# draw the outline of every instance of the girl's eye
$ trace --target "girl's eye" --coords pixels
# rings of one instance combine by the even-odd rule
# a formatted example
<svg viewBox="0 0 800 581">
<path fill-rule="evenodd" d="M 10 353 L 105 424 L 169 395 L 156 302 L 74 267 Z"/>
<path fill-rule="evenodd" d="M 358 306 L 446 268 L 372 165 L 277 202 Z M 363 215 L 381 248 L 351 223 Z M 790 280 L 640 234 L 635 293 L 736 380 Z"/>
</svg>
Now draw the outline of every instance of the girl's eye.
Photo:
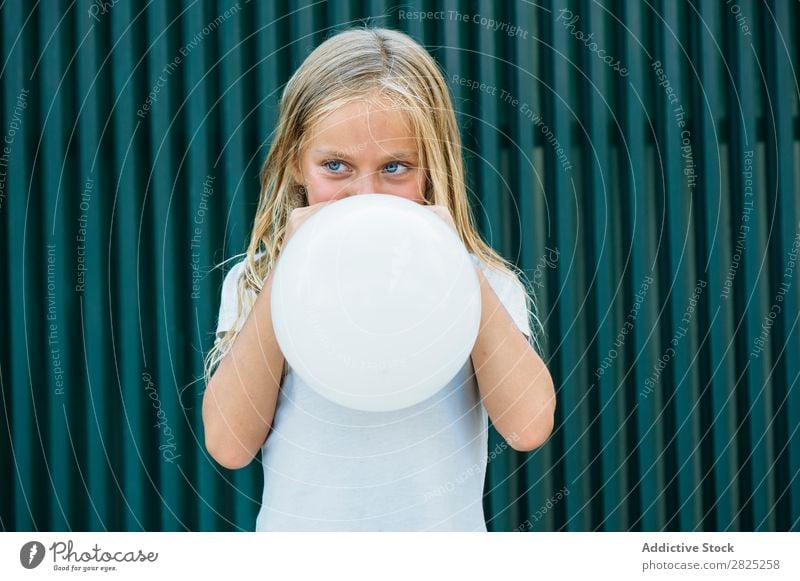
<svg viewBox="0 0 800 581">
<path fill-rule="evenodd" d="M 385 167 L 388 169 L 392 167 L 397 168 L 395 171 L 389 171 L 388 173 L 391 175 L 403 175 L 409 170 L 408 166 L 402 163 L 396 162 L 391 162 Z"/>
<path fill-rule="evenodd" d="M 385 165 L 388 175 L 397 176 L 403 175 L 409 171 L 409 166 L 404 163 L 398 162 L 391 162 Z M 343 173 L 344 164 L 340 161 L 336 160 L 329 160 L 322 163 L 322 166 L 334 173 L 340 174 Z"/>
<path fill-rule="evenodd" d="M 325 161 L 322 165 L 332 171 L 336 173 L 341 173 L 335 168 L 331 167 L 331 165 L 338 166 L 343 166 L 342 162 L 334 160 L 329 160 L 331 161 Z"/>
</svg>

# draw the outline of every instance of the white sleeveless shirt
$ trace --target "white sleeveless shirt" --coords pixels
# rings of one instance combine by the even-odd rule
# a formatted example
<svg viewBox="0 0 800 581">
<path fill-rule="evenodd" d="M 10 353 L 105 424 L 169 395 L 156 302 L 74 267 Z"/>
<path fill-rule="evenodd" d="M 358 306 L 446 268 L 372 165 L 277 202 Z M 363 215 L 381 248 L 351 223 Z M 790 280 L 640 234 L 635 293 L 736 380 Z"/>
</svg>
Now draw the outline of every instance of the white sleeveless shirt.
<svg viewBox="0 0 800 581">
<path fill-rule="evenodd" d="M 298 377 L 290 366 L 279 393 L 271 431 L 261 449 L 264 484 L 261 508 L 256 521 L 255 531 L 486 531 L 482 500 L 488 450 L 488 414 L 481 401 L 472 363 L 469 357 L 455 377 L 433 396 L 408 408 L 387 412 L 368 412 L 346 408 L 321 396 Z M 492 269 L 471 254 L 474 264 L 480 265 L 490 285 L 521 331 L 530 337 L 524 290 L 515 275 Z M 224 278 L 216 340 L 228 329 L 241 329 L 250 308 L 244 304 L 242 316 L 237 321 L 237 285 L 245 265 L 242 259 Z"/>
</svg>

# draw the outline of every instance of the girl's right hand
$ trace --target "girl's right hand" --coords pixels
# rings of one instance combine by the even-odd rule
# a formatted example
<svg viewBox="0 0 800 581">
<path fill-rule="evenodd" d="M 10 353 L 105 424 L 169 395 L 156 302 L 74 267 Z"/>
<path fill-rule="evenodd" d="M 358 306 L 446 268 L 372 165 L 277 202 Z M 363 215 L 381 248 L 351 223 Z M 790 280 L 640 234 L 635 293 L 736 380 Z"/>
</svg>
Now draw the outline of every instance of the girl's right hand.
<svg viewBox="0 0 800 581">
<path fill-rule="evenodd" d="M 336 200 L 328 200 L 330 201 L 320 202 L 310 206 L 298 207 L 291 211 L 287 221 L 287 225 L 282 245 L 284 248 L 289 240 L 296 232 L 305 221 L 324 207 Z"/>
</svg>

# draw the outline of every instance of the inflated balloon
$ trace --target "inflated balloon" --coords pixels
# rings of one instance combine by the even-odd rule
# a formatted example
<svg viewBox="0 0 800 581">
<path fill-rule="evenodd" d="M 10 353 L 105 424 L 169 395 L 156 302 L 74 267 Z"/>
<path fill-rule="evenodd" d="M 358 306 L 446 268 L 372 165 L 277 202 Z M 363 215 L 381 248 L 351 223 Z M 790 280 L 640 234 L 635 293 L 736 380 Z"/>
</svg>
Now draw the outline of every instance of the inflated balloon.
<svg viewBox="0 0 800 581">
<path fill-rule="evenodd" d="M 479 281 L 471 257 L 455 232 L 437 215 L 417 203 L 397 196 L 377 193 L 351 196 L 327 205 L 304 222 L 282 250 L 273 275 L 271 303 L 274 332 L 284 358 L 297 375 L 320 394 L 338 404 L 365 411 L 385 411 L 401 409 L 423 401 L 445 386 L 465 364 L 475 343 L 479 327 L 481 301 Z"/>
</svg>

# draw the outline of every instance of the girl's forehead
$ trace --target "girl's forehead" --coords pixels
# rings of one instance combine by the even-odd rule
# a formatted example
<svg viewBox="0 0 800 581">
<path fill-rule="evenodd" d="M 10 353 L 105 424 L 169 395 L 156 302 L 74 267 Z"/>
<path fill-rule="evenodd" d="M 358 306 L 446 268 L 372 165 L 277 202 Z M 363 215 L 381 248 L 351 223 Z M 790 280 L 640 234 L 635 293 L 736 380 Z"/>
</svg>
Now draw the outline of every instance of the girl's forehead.
<svg viewBox="0 0 800 581">
<path fill-rule="evenodd" d="M 416 135 L 408 113 L 394 104 L 383 107 L 379 104 L 354 102 L 345 105 L 319 120 L 311 130 L 309 142 L 318 145 L 322 143 L 328 146 L 335 146 L 342 143 L 350 145 L 361 143 L 366 144 L 378 141 L 405 141 L 416 142 Z"/>
<path fill-rule="evenodd" d="M 366 101 L 360 100 L 343 104 L 317 121 L 317 127 L 328 127 L 336 125 L 345 125 L 349 123 L 367 123 L 371 125 L 396 124 L 411 126 L 409 112 L 403 107 L 389 101 Z"/>
</svg>

